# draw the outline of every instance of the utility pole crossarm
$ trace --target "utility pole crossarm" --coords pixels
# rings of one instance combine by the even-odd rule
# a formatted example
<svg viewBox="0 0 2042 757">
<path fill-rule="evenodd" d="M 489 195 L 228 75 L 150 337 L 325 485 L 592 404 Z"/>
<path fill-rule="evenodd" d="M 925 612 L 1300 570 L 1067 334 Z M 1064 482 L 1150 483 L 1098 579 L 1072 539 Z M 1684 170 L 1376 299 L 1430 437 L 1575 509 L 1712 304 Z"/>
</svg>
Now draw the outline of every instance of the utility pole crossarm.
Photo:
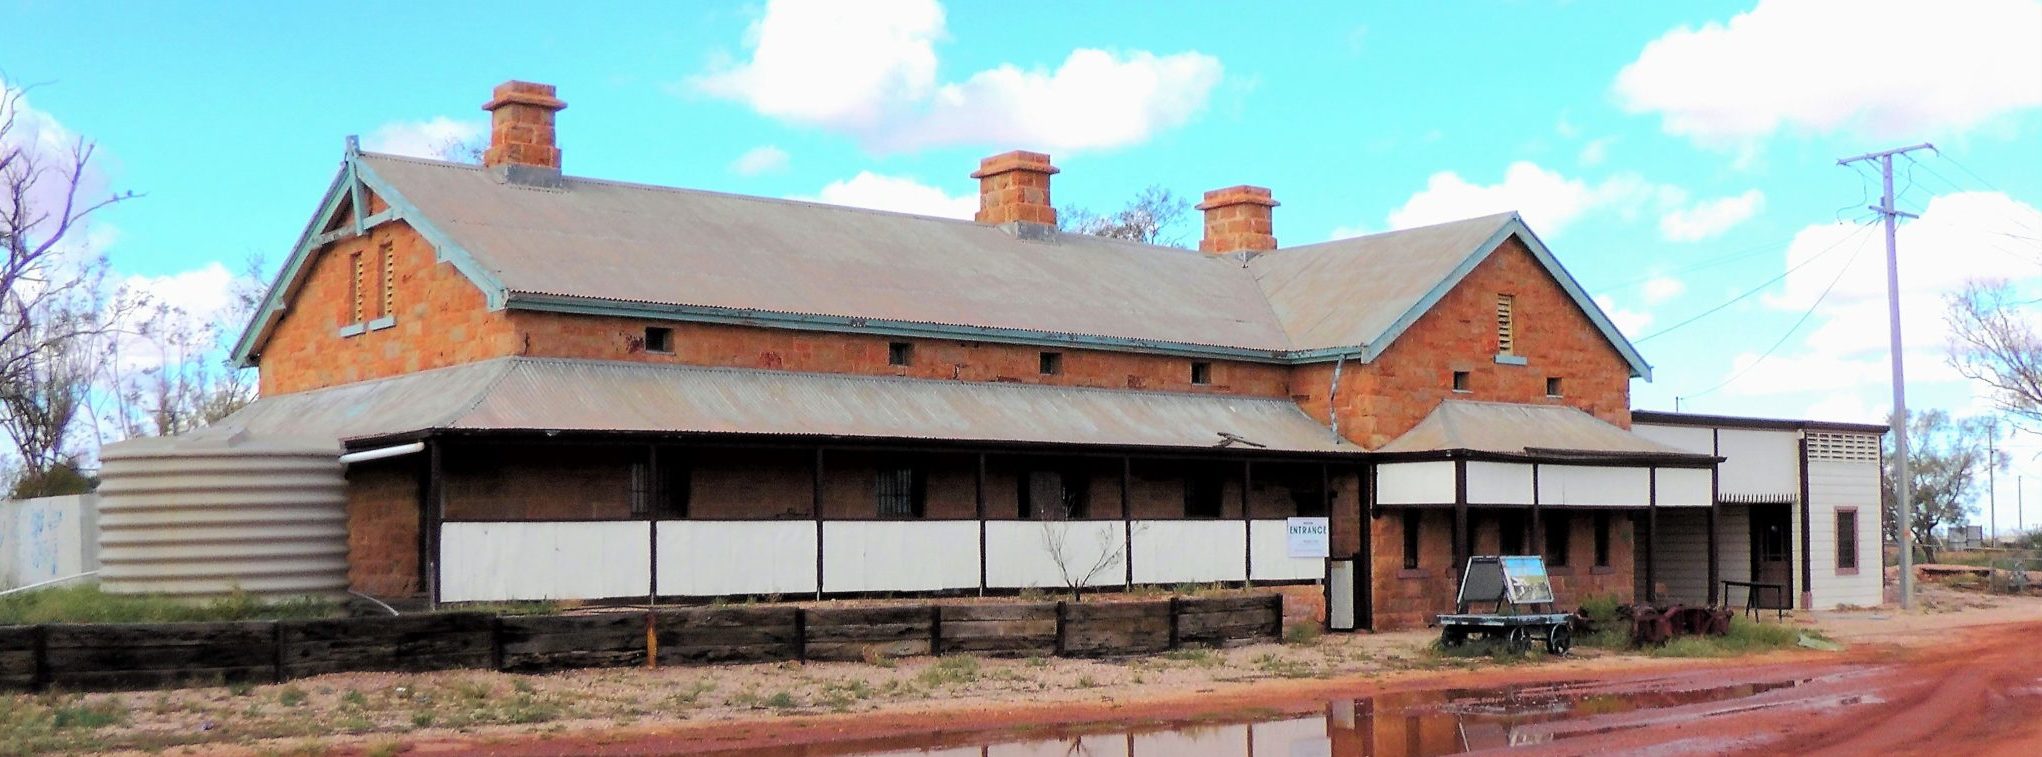
<svg viewBox="0 0 2042 757">
<path fill-rule="evenodd" d="M 1913 549 L 1915 540 L 1907 429 L 1908 417 L 1906 406 L 1896 239 L 1896 223 L 1899 216 L 1915 217 L 1897 210 L 1893 181 L 1893 157 L 1920 150 L 1937 150 L 1931 143 L 1924 143 L 1839 159 L 1838 165 L 1875 160 L 1879 163 L 1883 189 L 1880 205 L 1871 208 L 1883 217 L 1885 234 L 1891 371 L 1893 400 L 1893 431 L 1895 444 L 1894 477 L 1896 512 L 1900 542 L 1899 568 L 1900 602 L 1903 610 L 1913 607 Z"/>
</svg>

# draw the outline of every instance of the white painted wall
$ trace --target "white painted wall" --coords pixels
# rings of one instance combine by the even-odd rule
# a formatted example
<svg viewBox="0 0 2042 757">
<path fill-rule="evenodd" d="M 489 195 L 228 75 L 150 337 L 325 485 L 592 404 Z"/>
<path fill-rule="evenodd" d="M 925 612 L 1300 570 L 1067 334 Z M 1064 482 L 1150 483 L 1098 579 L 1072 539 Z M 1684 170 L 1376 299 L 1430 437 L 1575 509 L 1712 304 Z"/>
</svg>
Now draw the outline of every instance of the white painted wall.
<svg viewBox="0 0 2042 757">
<path fill-rule="evenodd" d="M 1384 464 L 1376 467 L 1377 480 L 1376 501 L 1381 505 L 1448 504 L 1455 502 L 1455 469 L 1452 461 L 1422 462 Z"/>
<path fill-rule="evenodd" d="M 1250 521 L 1250 529 L 1252 578 L 1256 580 L 1322 580 L 1325 576 L 1325 558 L 1294 558 L 1289 556 L 1288 546 L 1287 521 L 1282 519 Z"/>
<path fill-rule="evenodd" d="M 929 591 L 947 589 L 976 588 L 979 584 L 978 521 L 923 521 L 887 520 L 879 521 L 825 521 L 823 545 L 825 592 L 879 591 Z"/>
<path fill-rule="evenodd" d="M 1646 438 L 1687 452 L 1699 454 L 1714 454 L 1714 429 L 1710 427 L 1699 427 L 1634 423 L 1630 431 Z"/>
<path fill-rule="evenodd" d="M 1711 473 L 1708 469 L 1670 468 L 1659 468 L 1656 473 L 1657 503 L 1660 507 L 1709 507 L 1713 501 Z"/>
<path fill-rule="evenodd" d="M 1132 754 L 1136 757 L 1150 757 L 1196 755 L 1249 755 L 1249 726 L 1245 724 L 1229 724 L 1170 731 L 1157 731 L 1134 734 Z M 1275 752 L 1273 754 L 1287 757 L 1287 753 Z M 1263 752 L 1252 752 L 1259 757 Z"/>
<path fill-rule="evenodd" d="M 1735 505 L 1724 505 L 1719 510 L 1719 575 L 1720 579 L 1747 581 L 1751 580 L 1751 527 L 1748 507 Z"/>
<path fill-rule="evenodd" d="M 0 589 L 15 588 L 72 576 L 98 569 L 97 495 L 86 494 L 21 500 L 0 500 Z"/>
<path fill-rule="evenodd" d="M 1053 536 L 1060 536 L 1062 543 L 1062 565 L 1068 568 L 1070 580 L 1081 580 L 1095 566 L 1104 566 L 1083 583 L 1087 586 L 1123 585 L 1126 579 L 1126 551 L 1120 548 L 1125 538 L 1123 521 L 987 521 L 986 526 L 986 578 L 988 586 L 995 588 L 1065 588 L 1069 586 L 1050 545 Z M 1119 555 L 1104 560 L 1118 550 Z"/>
<path fill-rule="evenodd" d="M 441 600 L 446 602 L 616 598 L 645 596 L 650 589 L 650 525 L 642 521 L 612 522 L 503 522 L 483 523 L 449 522 L 441 525 Z"/>
<path fill-rule="evenodd" d="M 1604 466 L 1546 465 L 1539 468 L 1539 489 L 1540 503 L 1548 505 L 1602 506 L 1640 507 L 1649 504 L 1650 476 L 1647 468 Z"/>
<path fill-rule="evenodd" d="M 1332 757 L 1332 744 L 1324 716 L 1315 715 L 1285 720 L 1250 723 L 1250 748 L 1245 754 L 1258 755 L 1272 755 L 1276 757 Z"/>
<path fill-rule="evenodd" d="M 1532 466 L 1528 464 L 1470 461 L 1467 466 L 1468 501 L 1472 504 L 1504 504 L 1529 505 L 1533 503 L 1533 483 Z M 1452 501 L 1450 490 L 1448 502 Z"/>
<path fill-rule="evenodd" d="M 1200 583 L 1245 580 L 1246 563 L 1244 523 L 1237 520 L 1139 520 L 1134 522 L 1133 555 L 1135 583 Z"/>
<path fill-rule="evenodd" d="M 816 591 L 816 528 L 813 521 L 707 520 L 660 521 L 656 526 L 658 591 L 662 596 L 713 596 L 733 594 L 811 594 Z"/>
<path fill-rule="evenodd" d="M 1883 603 L 1883 551 L 1880 547 L 1879 523 L 1881 498 L 1879 464 L 1873 461 L 1841 461 L 1811 460 L 1809 466 L 1811 588 L 1815 608 L 1832 608 L 1840 605 L 1875 606 Z M 1840 575 L 1837 568 L 1836 512 L 1838 507 L 1855 507 L 1857 512 L 1858 569 L 1856 575 Z"/>
<path fill-rule="evenodd" d="M 1653 560 L 1654 578 L 1666 591 L 1658 600 L 1662 603 L 1704 604 L 1708 598 L 1707 562 L 1708 558 L 1707 510 L 1698 508 L 1688 509 L 1662 509 L 1657 514 L 1657 536 Z"/>
<path fill-rule="evenodd" d="M 1724 499 L 1734 501 L 1737 496 L 1798 497 L 1799 436 L 1797 431 L 1782 430 L 1723 429 L 1720 431 L 1721 455 L 1726 459 L 1719 467 L 1721 476 L 1719 491 Z"/>
</svg>

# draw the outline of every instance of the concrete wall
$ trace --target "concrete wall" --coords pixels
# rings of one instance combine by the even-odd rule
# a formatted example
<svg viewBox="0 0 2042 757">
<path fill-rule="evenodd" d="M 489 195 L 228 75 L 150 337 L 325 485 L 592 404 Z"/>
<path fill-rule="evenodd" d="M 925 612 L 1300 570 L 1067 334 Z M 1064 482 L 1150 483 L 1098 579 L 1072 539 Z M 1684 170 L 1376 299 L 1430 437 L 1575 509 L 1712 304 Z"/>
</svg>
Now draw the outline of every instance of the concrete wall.
<svg viewBox="0 0 2042 757">
<path fill-rule="evenodd" d="M 0 591 L 76 575 L 99 568 L 97 534 L 97 495 L 86 494 L 19 500 L 0 500 Z"/>
</svg>

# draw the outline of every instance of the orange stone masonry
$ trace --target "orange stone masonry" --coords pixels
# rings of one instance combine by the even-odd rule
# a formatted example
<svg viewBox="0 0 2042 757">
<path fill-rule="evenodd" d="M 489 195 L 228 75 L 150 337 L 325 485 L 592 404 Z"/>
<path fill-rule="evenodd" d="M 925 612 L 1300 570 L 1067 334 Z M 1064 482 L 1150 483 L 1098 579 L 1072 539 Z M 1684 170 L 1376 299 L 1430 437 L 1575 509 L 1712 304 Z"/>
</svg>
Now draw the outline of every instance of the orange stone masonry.
<svg viewBox="0 0 2042 757">
<path fill-rule="evenodd" d="M 1204 212 L 1204 234 L 1200 244 L 1200 251 L 1219 254 L 1243 251 L 1266 251 L 1277 249 L 1277 240 L 1273 233 L 1273 208 L 1279 205 L 1268 188 L 1240 185 L 1206 192 L 1197 208 Z"/>
<path fill-rule="evenodd" d="M 971 177 L 980 180 L 981 207 L 975 216 L 976 222 L 993 225 L 1015 222 L 1035 223 L 1055 227 L 1057 219 L 1050 192 L 1050 177 L 1060 171 L 1050 163 L 1048 154 L 1023 151 L 1012 151 L 983 159 Z"/>
<path fill-rule="evenodd" d="M 566 103 L 556 98 L 555 86 L 514 80 L 497 85 L 491 98 L 482 108 L 491 112 L 491 141 L 483 156 L 483 164 L 488 167 L 512 164 L 559 170 L 562 164 L 562 154 L 556 143 L 555 113 L 565 108 Z"/>
</svg>

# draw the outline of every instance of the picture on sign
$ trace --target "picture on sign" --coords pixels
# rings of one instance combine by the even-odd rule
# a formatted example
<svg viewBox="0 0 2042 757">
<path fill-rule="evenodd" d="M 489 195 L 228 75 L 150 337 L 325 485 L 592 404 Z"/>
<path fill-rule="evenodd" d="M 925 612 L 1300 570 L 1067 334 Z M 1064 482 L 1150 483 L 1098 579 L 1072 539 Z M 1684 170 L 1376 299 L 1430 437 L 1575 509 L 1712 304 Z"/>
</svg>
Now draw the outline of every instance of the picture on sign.
<svg viewBox="0 0 2042 757">
<path fill-rule="evenodd" d="M 1500 560 L 1510 601 L 1517 604 L 1548 603 L 1555 601 L 1542 556 L 1503 556 Z"/>
<path fill-rule="evenodd" d="M 1326 558 L 1330 556 L 1330 519 L 1326 517 L 1295 517 L 1287 519 L 1286 526 L 1289 558 Z"/>
</svg>

